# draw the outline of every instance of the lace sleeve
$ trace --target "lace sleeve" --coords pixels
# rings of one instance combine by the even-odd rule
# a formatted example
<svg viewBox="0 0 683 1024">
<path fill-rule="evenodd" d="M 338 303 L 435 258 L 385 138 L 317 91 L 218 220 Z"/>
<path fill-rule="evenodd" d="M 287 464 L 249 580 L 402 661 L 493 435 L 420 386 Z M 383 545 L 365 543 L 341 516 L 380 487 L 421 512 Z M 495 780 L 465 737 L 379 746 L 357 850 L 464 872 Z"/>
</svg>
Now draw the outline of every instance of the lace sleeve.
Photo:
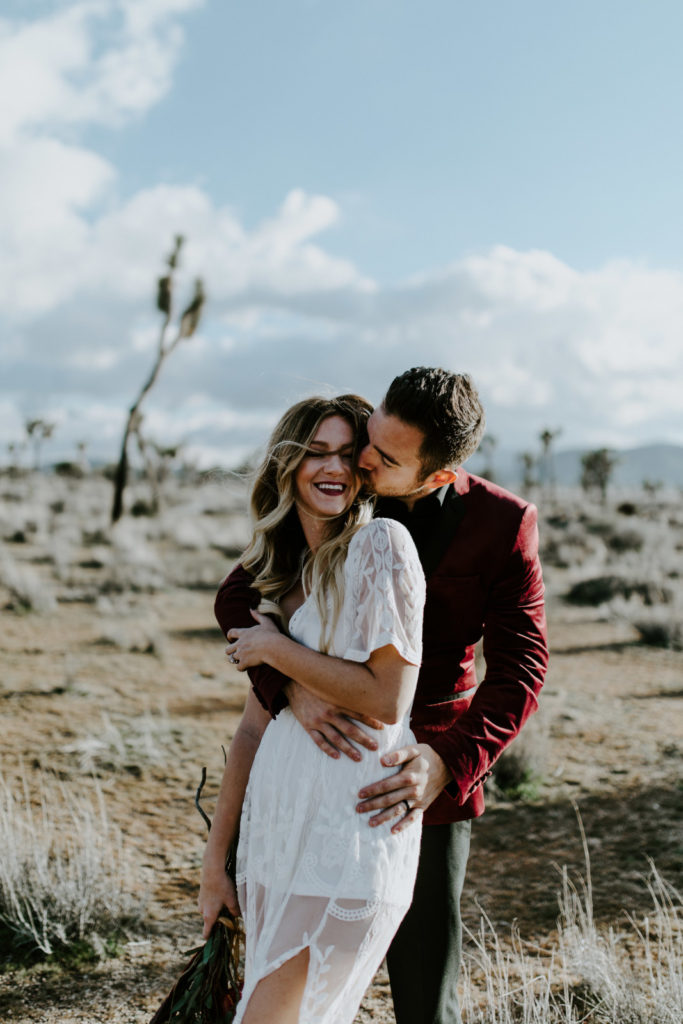
<svg viewBox="0 0 683 1024">
<path fill-rule="evenodd" d="M 353 600 L 352 636 L 343 658 L 360 662 L 367 661 L 373 651 L 391 643 L 403 659 L 411 664 L 420 665 L 422 653 L 422 622 L 425 597 L 425 579 L 414 543 L 407 530 L 395 521 L 381 518 L 373 521 L 355 536 L 353 542 L 357 547 L 350 565 L 352 576 L 348 583 Z"/>
</svg>

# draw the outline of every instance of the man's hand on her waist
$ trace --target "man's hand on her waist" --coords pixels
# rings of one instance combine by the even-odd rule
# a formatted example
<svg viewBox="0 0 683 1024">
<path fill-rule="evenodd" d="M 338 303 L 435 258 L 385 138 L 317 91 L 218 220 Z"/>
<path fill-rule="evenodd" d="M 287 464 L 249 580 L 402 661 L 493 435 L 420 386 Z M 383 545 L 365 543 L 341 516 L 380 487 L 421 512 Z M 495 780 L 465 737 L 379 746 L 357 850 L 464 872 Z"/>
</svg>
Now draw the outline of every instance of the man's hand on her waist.
<svg viewBox="0 0 683 1024">
<path fill-rule="evenodd" d="M 332 705 L 313 694 L 300 684 L 291 680 L 283 689 L 288 699 L 290 708 L 297 719 L 320 749 L 330 757 L 337 759 L 343 754 L 355 761 L 360 761 L 362 756 L 356 745 L 362 746 L 371 751 L 377 750 L 377 742 L 359 723 L 373 730 L 380 730 L 384 728 L 383 723 L 368 716 Z"/>
<path fill-rule="evenodd" d="M 358 795 L 361 802 L 357 806 L 357 811 L 362 814 L 374 811 L 381 811 L 368 820 L 372 827 L 393 819 L 398 819 L 391 832 L 399 832 L 411 824 L 420 820 L 422 812 L 433 802 L 452 779 L 451 773 L 438 753 L 426 743 L 417 743 L 386 754 L 380 760 L 385 767 L 398 766 L 398 772 L 362 789 Z"/>
</svg>

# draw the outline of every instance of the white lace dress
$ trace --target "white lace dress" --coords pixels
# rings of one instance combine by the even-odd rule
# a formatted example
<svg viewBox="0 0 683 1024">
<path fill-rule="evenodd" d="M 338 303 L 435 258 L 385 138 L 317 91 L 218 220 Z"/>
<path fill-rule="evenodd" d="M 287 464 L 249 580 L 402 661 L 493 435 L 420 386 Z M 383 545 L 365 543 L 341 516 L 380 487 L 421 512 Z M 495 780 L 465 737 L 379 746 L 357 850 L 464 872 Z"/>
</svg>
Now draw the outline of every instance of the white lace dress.
<svg viewBox="0 0 683 1024">
<path fill-rule="evenodd" d="M 288 708 L 267 726 L 254 761 L 243 806 L 237 862 L 237 886 L 246 929 L 245 984 L 235 1023 L 240 1022 L 256 983 L 308 946 L 309 966 L 299 1019 L 300 1024 L 352 1024 L 361 1000 L 411 902 L 420 844 L 420 827 L 416 824 L 398 834 L 391 834 L 391 823 L 370 828 L 367 816 L 356 813 L 359 788 L 393 773 L 378 762 L 381 754 L 414 741 L 407 715 L 401 722 L 376 733 L 378 752 L 363 751 L 362 762 L 330 758 L 321 752 Z M 420 665 L 425 581 L 416 550 L 406 528 L 391 520 L 377 518 L 357 532 L 351 541 L 345 567 L 345 599 L 330 653 L 358 662 L 366 662 L 372 651 L 391 643 L 406 662 Z M 310 595 L 290 620 L 290 635 L 312 649 L 319 647 L 320 621 L 314 598 Z"/>
</svg>

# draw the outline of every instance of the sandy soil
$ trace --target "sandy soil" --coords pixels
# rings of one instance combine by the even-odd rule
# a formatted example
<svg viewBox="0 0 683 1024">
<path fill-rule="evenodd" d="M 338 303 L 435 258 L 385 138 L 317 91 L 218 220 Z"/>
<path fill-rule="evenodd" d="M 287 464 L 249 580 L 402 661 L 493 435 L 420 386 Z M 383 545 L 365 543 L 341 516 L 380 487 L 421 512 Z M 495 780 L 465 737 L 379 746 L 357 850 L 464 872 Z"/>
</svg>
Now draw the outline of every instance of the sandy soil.
<svg viewBox="0 0 683 1024">
<path fill-rule="evenodd" d="M 130 763 L 100 764 L 96 773 L 112 820 L 121 828 L 150 898 L 144 925 L 116 958 L 66 971 L 49 964 L 10 970 L 0 975 L 0 1020 L 20 1024 L 71 1022 L 139 1024 L 148 1020 L 180 968 L 183 951 L 197 942 L 200 933 L 194 905 L 205 830 L 192 802 L 203 764 L 209 769 L 205 803 L 210 807 L 222 769 L 221 744 L 230 741 L 245 695 L 245 680 L 223 659 L 221 639 L 213 624 L 211 590 L 196 589 L 129 595 L 123 630 L 129 641 L 112 641 L 107 604 L 61 602 L 49 616 L 3 614 L 0 698 L 3 722 L 2 771 L 10 782 L 26 775 L 31 783 L 41 768 L 82 790 L 95 784 L 71 748 L 84 738 L 102 735 L 104 713 L 119 724 L 152 712 L 163 724 L 160 761 L 131 757 Z M 475 928 L 482 907 L 503 936 L 515 920 L 524 938 L 542 943 L 552 932 L 557 914 L 558 865 L 581 871 L 583 854 L 573 803 L 579 806 L 591 851 L 596 916 L 605 923 L 623 920 L 623 911 L 645 913 L 650 901 L 643 880 L 651 856 L 664 876 L 680 888 L 683 878 L 681 756 L 683 752 L 683 654 L 640 647 L 629 627 L 571 609 L 551 595 L 550 618 L 553 659 L 540 710 L 528 727 L 526 740 L 543 775 L 534 801 L 523 804 L 492 798 L 485 816 L 475 823 L 464 907 L 467 923 Z M 387 977 L 381 972 L 367 996 L 357 1021 L 393 1022 Z M 153 630 L 157 654 L 129 649 L 142 620 Z"/>
</svg>

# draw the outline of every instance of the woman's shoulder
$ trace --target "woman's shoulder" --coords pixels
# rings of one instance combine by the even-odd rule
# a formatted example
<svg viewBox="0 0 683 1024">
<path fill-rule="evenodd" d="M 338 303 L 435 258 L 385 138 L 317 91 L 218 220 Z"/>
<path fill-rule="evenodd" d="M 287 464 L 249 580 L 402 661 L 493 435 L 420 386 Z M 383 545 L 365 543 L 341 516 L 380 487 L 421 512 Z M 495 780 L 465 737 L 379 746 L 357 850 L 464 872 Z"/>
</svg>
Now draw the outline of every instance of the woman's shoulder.
<svg viewBox="0 0 683 1024">
<path fill-rule="evenodd" d="M 402 552 L 417 556 L 413 539 L 405 526 L 397 521 L 389 518 L 378 517 L 373 519 L 358 530 L 352 539 L 350 549 L 363 550 L 375 549 L 381 551 L 390 548 L 398 552 Z"/>
</svg>

